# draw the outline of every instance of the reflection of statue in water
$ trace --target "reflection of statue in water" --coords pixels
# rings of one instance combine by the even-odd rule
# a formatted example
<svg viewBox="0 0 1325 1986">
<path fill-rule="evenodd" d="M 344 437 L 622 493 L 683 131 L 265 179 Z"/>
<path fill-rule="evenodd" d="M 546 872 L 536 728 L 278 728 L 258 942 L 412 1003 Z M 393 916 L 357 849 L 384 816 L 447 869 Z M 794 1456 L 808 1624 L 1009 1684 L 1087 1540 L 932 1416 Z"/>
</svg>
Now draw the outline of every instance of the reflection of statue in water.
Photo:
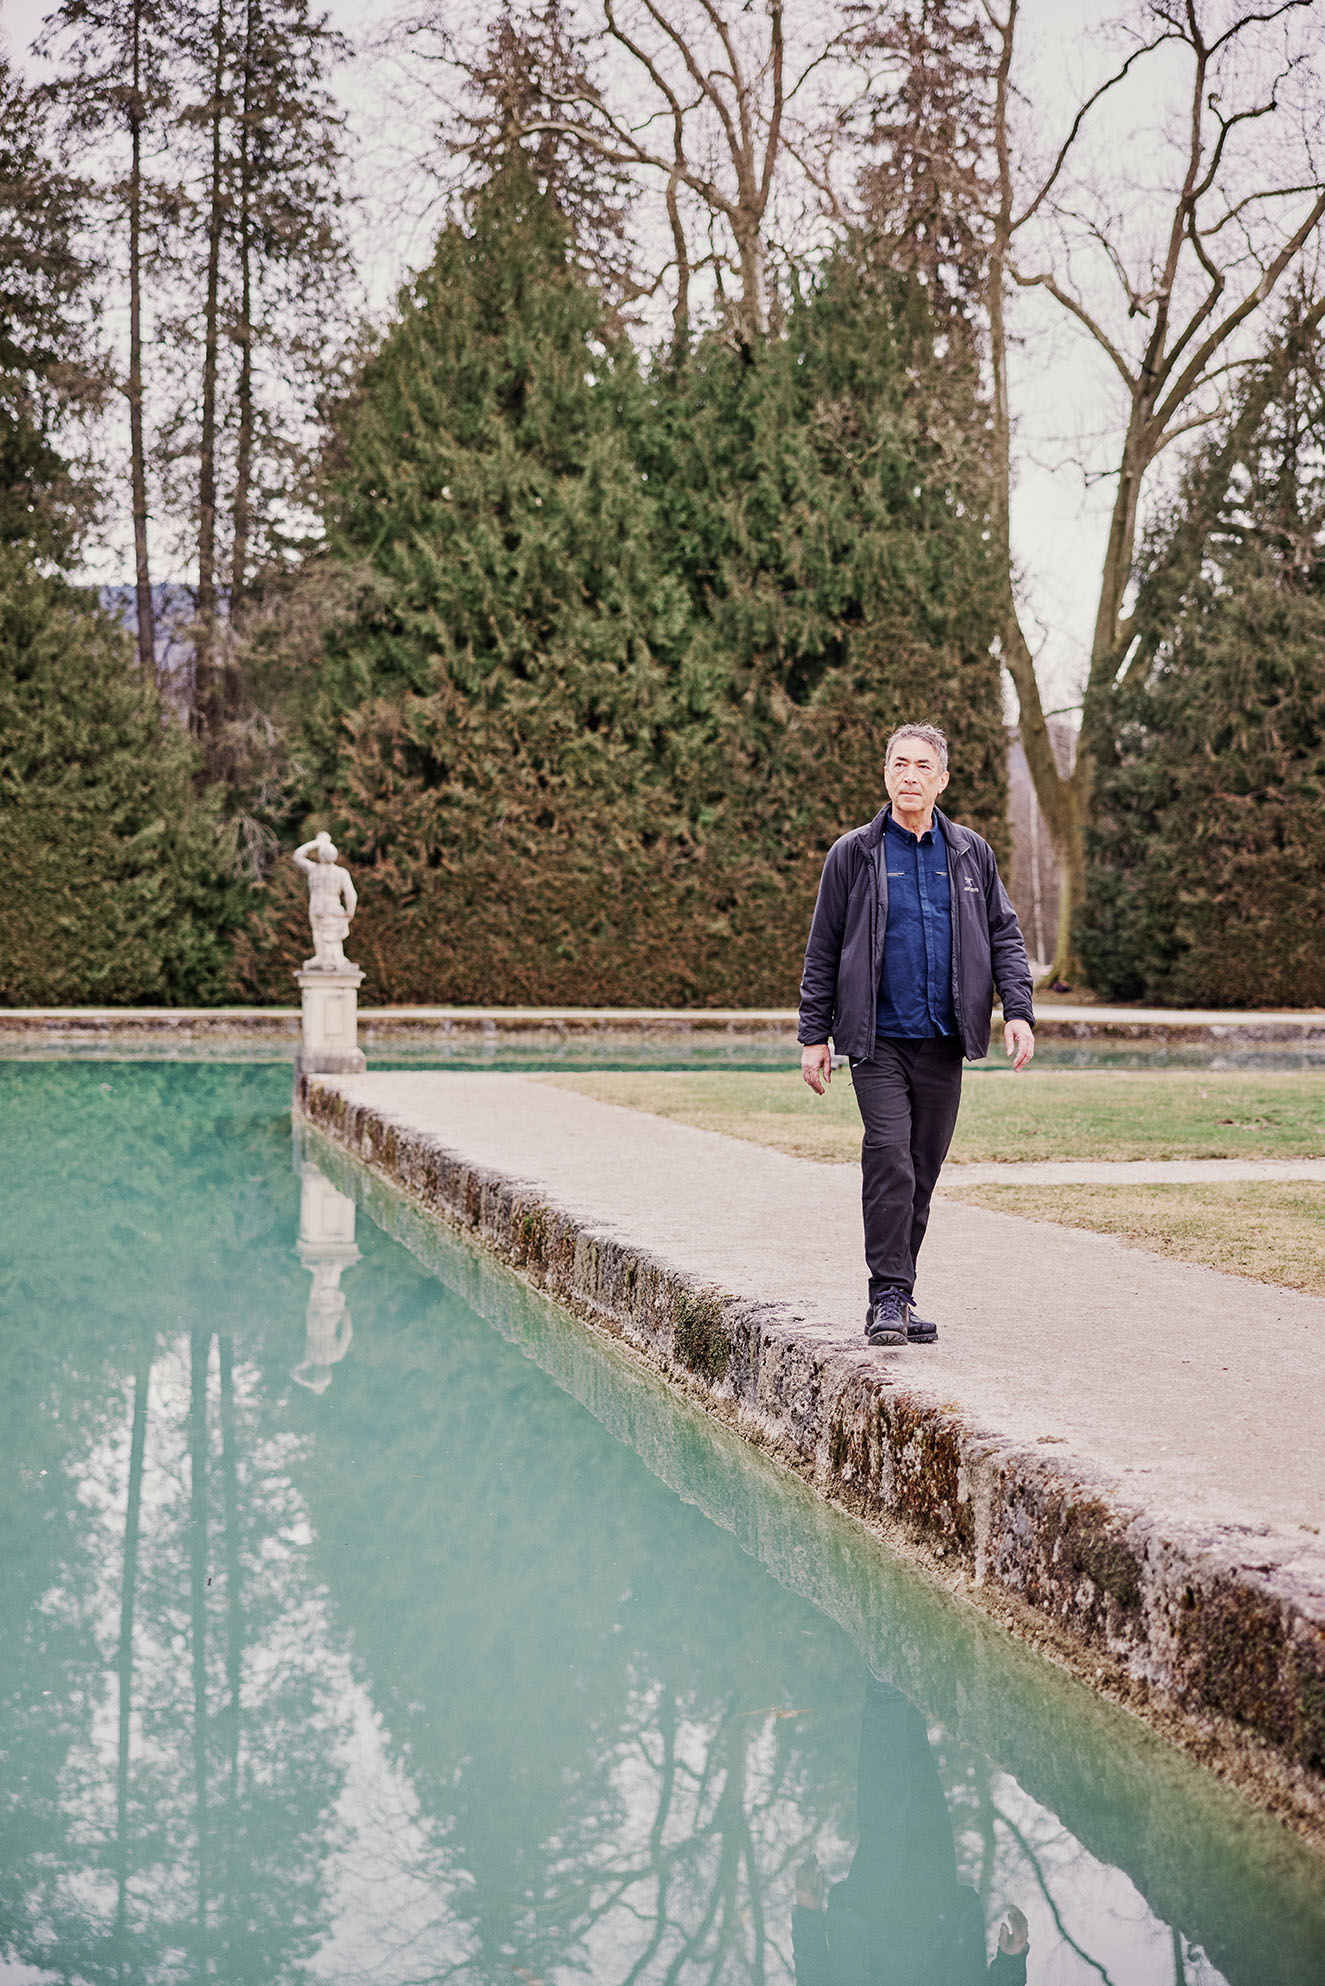
<svg viewBox="0 0 1325 1986">
<path fill-rule="evenodd" d="M 342 947 L 358 902 L 349 872 L 337 864 L 337 850 L 325 831 L 296 850 L 293 860 L 309 877 L 309 911 L 314 943 L 314 957 L 305 962 L 305 969 L 344 970 L 349 965 Z"/>
<path fill-rule="evenodd" d="M 301 1165 L 301 1202 L 298 1256 L 313 1278 L 306 1311 L 306 1339 L 303 1359 L 291 1372 L 295 1381 L 319 1396 L 331 1383 L 332 1367 L 346 1355 L 354 1335 L 346 1297 L 339 1284 L 343 1271 L 361 1258 L 355 1242 L 355 1202 L 337 1190 L 311 1161 Z"/>
<path fill-rule="evenodd" d="M 349 1348 L 353 1334 L 346 1296 L 338 1285 L 343 1266 L 340 1262 L 310 1262 L 313 1280 L 306 1311 L 306 1340 L 303 1360 L 292 1370 L 292 1378 L 318 1395 L 331 1383 L 331 1367 L 344 1357 Z"/>
<path fill-rule="evenodd" d="M 1009 1908 L 1000 1927 L 997 1951 L 987 1968 L 983 1914 L 976 1892 L 958 1881 L 953 1833 L 923 1718 L 914 1705 L 893 1686 L 871 1679 L 863 1713 L 857 1806 L 859 1842 L 848 1876 L 826 1891 L 818 1860 L 812 1855 L 797 1873 L 793 1939 L 796 1986 L 978 1986 L 991 1979 L 1003 1986 L 1025 1986 L 1028 1927 L 1020 1910 Z"/>
</svg>

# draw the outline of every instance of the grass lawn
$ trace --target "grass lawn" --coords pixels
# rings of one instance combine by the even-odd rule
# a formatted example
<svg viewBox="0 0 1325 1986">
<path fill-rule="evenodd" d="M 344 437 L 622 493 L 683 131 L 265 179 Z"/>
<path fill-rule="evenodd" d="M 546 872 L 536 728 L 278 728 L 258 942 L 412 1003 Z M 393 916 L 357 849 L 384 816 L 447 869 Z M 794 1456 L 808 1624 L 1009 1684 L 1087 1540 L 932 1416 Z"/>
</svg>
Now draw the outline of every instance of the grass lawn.
<svg viewBox="0 0 1325 1986">
<path fill-rule="evenodd" d="M 1034 1186 L 1017 1184 L 949 1187 L 950 1174 L 940 1188 L 944 1195 L 1029 1219 L 1079 1227 L 1115 1236 L 1128 1245 L 1325 1297 L 1325 1191 L 1318 1184 L 1213 1182 L 1196 1185 Z"/>
<path fill-rule="evenodd" d="M 1031 1071 L 1021 1074 L 968 1074 L 952 1156 L 954 1160 L 1319 1157 L 1325 1154 L 1325 1072 Z M 951 1170 L 940 1187 L 946 1195 L 1034 1220 L 1084 1227 L 1166 1255 L 1325 1296 L 1325 1189 L 1316 1183 L 1214 1182 L 1199 1185 L 1035 1186 L 1017 1183 L 963 1186 Z M 537 1077 L 591 1097 L 751 1140 L 798 1156 L 824 1161 L 854 1161 L 859 1155 L 860 1129 L 847 1070 L 837 1072 L 827 1097 L 815 1099 L 794 1069 L 783 1073 L 568 1072 Z"/>
<path fill-rule="evenodd" d="M 1325 1071 L 1269 1072 L 1031 1070 L 1014 1077 L 1009 1072 L 968 1074 L 951 1158 L 955 1161 L 1060 1159 L 1293 1158 L 1325 1156 Z M 841 1069 L 825 1098 L 815 1098 L 797 1072 L 560 1072 L 538 1078 L 605 1101 L 749 1139 L 805 1158 L 845 1162 L 859 1157 L 860 1129 L 847 1070 Z"/>
</svg>

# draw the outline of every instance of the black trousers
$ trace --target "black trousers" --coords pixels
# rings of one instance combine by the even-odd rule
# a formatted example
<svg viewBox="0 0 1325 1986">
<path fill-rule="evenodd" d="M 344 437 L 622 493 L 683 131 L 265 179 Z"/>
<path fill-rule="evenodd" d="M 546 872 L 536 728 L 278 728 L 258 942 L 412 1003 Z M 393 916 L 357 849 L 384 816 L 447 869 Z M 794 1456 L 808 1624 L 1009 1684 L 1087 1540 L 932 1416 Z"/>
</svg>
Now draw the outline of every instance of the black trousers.
<svg viewBox="0 0 1325 1986">
<path fill-rule="evenodd" d="M 862 1201 L 870 1302 L 890 1286 L 913 1290 L 917 1257 L 927 1226 L 932 1193 L 951 1142 L 960 1103 L 963 1051 L 957 1038 L 902 1039 L 878 1037 L 873 1058 L 852 1061 L 852 1081 L 864 1128 L 862 1148 Z"/>
</svg>

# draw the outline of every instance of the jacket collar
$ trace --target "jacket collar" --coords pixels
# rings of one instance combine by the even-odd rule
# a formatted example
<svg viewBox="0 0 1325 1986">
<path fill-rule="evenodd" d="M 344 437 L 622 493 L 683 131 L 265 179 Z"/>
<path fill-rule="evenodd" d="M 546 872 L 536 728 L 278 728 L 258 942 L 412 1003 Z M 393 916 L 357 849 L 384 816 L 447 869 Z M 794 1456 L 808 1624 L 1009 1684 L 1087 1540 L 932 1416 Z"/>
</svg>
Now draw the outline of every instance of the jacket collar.
<svg viewBox="0 0 1325 1986">
<path fill-rule="evenodd" d="M 957 853 L 965 852 L 972 842 L 972 832 L 952 820 L 936 807 L 935 812 L 935 820 L 950 848 Z"/>
</svg>

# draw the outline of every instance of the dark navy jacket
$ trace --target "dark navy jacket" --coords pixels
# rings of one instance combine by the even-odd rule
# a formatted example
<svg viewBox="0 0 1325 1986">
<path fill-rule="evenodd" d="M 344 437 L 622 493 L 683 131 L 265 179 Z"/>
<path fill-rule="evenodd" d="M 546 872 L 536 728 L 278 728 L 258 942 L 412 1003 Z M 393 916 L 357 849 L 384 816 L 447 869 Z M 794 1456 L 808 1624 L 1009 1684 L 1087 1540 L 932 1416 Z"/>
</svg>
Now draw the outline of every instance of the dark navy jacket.
<svg viewBox="0 0 1325 1986">
<path fill-rule="evenodd" d="M 833 1041 L 838 1054 L 867 1059 L 874 1054 L 877 1007 L 887 916 L 887 875 L 883 849 L 886 808 L 870 823 L 838 838 L 826 857 L 809 936 L 802 979 L 798 1039 L 803 1046 Z M 981 1059 L 988 1053 L 995 986 L 1001 998 L 1005 1020 L 1033 1021 L 1032 981 L 1024 940 L 988 842 L 935 809 L 935 819 L 949 850 L 953 1006 L 964 1053 L 969 1060 Z"/>
</svg>

